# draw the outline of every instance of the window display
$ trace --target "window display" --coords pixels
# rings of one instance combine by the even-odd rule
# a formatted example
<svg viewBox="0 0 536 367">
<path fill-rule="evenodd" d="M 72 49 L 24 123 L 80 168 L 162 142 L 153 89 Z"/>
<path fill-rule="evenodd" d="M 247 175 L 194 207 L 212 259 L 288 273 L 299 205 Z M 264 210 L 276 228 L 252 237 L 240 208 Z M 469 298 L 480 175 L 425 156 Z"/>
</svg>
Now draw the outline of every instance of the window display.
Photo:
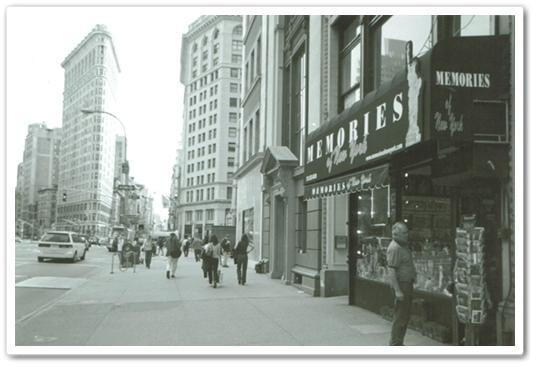
<svg viewBox="0 0 536 367">
<path fill-rule="evenodd" d="M 450 199 L 441 197 L 429 196 L 406 196 L 402 196 L 402 217 L 409 227 L 409 239 L 412 250 L 417 276 L 415 288 L 421 290 L 437 293 L 450 294 L 445 290 L 452 281 L 451 234 L 451 206 Z"/>
<path fill-rule="evenodd" d="M 452 267 L 451 204 L 448 198 L 429 196 L 402 196 L 402 218 L 408 225 L 410 230 L 409 239 L 413 254 L 413 258 L 417 274 L 415 289 L 434 293 L 438 293 L 451 296 L 446 289 L 452 281 Z M 360 193 L 358 205 L 358 224 L 357 228 L 359 245 L 357 252 L 357 275 L 362 278 L 384 282 L 388 281 L 387 274 L 386 251 L 391 241 L 391 228 L 387 214 L 393 212 L 391 206 L 394 201 L 387 189 L 385 195 L 377 195 L 373 193 Z M 383 216 L 371 209 L 382 208 Z"/>
</svg>

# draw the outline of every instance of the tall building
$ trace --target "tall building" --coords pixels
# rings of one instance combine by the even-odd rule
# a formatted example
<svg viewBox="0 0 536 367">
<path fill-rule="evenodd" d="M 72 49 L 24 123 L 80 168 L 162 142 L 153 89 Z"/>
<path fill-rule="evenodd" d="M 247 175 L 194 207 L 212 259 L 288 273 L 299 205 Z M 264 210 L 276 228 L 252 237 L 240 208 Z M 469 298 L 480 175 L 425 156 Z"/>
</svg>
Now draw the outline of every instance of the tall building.
<svg viewBox="0 0 536 367">
<path fill-rule="evenodd" d="M 57 187 L 55 184 L 53 187 L 43 188 L 38 191 L 37 218 L 37 225 L 39 229 L 39 234 L 42 234 L 46 231 L 55 228 L 56 211 L 57 197 Z"/>
<path fill-rule="evenodd" d="M 23 233 L 24 223 L 21 221 L 22 217 L 22 198 L 23 174 L 22 176 L 23 170 L 23 164 L 19 163 L 17 167 L 17 182 L 15 192 L 15 216 L 16 220 L 15 227 L 16 236 L 21 236 Z"/>
<path fill-rule="evenodd" d="M 71 229 L 74 221 L 81 232 L 103 236 L 107 235 L 112 209 L 112 204 L 115 168 L 116 142 L 116 135 L 121 132 L 119 122 L 109 114 L 115 111 L 117 91 L 116 85 L 120 68 L 111 35 L 105 26 L 97 25 L 75 48 L 65 59 L 62 64 L 65 76 L 63 108 L 63 143 L 61 147 L 60 176 L 58 185 L 57 222 L 58 228 Z M 91 111 L 83 114 L 82 110 Z"/>
<path fill-rule="evenodd" d="M 39 190 L 47 188 L 54 188 L 58 181 L 58 162 L 61 138 L 61 129 L 55 129 L 47 128 L 46 123 L 30 124 L 25 142 L 24 156 L 18 173 L 19 195 L 20 204 L 19 207 L 19 215 L 17 219 L 19 226 L 23 225 L 23 232 L 25 236 L 37 237 L 40 233 L 37 220 L 38 216 L 38 208 Z"/>
<path fill-rule="evenodd" d="M 170 195 L 169 199 L 168 222 L 169 227 L 168 229 L 173 231 L 182 229 L 181 220 L 182 218 L 179 212 L 180 194 L 181 189 L 180 182 L 181 184 L 182 168 L 182 159 L 183 151 L 179 148 L 176 153 L 176 160 L 173 168 L 172 181 L 170 189 Z M 179 147 L 183 144 L 179 142 Z"/>
<path fill-rule="evenodd" d="M 255 244 L 255 248 L 249 255 L 252 261 L 270 257 L 270 249 L 267 236 L 263 237 L 263 213 L 263 177 L 261 169 L 267 147 L 277 145 L 275 133 L 276 124 L 267 122 L 275 121 L 274 112 L 279 101 L 274 97 L 280 60 L 277 56 L 277 44 L 282 41 L 281 23 L 283 16 L 255 15 L 246 15 L 243 20 L 244 38 L 242 92 L 242 117 L 239 123 L 239 141 L 237 155 L 238 168 L 234 176 L 236 189 L 235 202 L 237 220 L 236 225 L 236 238 L 240 238 L 243 233 L 247 233 Z M 264 228 L 268 230 L 268 221 Z"/>
<path fill-rule="evenodd" d="M 214 225 L 234 225 L 232 210 L 232 198 L 233 194 L 232 179 L 236 164 L 235 155 L 237 148 L 238 122 L 240 118 L 240 92 L 242 57 L 242 20 L 240 16 L 223 16 L 203 16 L 189 26 L 188 32 L 182 36 L 181 63 L 181 83 L 185 86 L 183 125 L 183 158 L 179 214 L 184 219 L 182 228 L 179 232 L 200 237 Z"/>
<path fill-rule="evenodd" d="M 127 178 L 129 177 L 127 157 L 127 140 L 125 136 L 116 136 L 115 155 L 114 180 L 114 187 L 112 205 L 112 210 L 110 222 L 111 225 L 116 225 L 120 224 L 121 220 L 121 210 L 124 206 L 125 196 L 124 191 L 118 190 L 118 186 L 127 184 Z"/>
</svg>

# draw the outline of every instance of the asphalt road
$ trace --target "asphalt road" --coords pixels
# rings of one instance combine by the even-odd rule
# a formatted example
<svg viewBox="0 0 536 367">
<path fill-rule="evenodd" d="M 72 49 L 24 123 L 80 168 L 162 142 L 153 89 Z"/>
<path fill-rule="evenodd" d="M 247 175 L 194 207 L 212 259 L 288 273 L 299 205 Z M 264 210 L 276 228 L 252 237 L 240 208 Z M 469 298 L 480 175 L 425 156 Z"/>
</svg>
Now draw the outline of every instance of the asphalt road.
<svg viewBox="0 0 536 367">
<path fill-rule="evenodd" d="M 110 262 L 108 252 L 105 247 L 93 247 L 87 252 L 85 260 L 74 263 L 62 260 L 49 260 L 39 264 L 37 260 L 38 253 L 37 242 L 24 242 L 16 245 L 15 292 L 15 315 L 17 324 L 36 317 L 61 297 L 69 290 L 89 279 Z"/>
</svg>

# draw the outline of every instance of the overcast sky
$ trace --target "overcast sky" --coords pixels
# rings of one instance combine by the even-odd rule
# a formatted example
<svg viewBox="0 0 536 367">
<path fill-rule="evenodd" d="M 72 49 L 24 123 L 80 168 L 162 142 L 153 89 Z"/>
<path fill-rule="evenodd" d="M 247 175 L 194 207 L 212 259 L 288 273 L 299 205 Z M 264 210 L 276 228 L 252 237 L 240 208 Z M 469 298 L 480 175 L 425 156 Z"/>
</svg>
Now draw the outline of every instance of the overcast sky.
<svg viewBox="0 0 536 367">
<path fill-rule="evenodd" d="M 9 172 L 16 172 L 16 164 L 22 161 L 27 126 L 32 123 L 44 122 L 50 127 L 62 127 L 62 99 L 64 76 L 61 62 L 97 24 L 105 24 L 112 35 L 121 70 L 118 83 L 120 105 L 117 114 L 126 127 L 131 175 L 155 194 L 155 208 L 162 214 L 160 194 L 169 194 L 173 164 L 179 139 L 182 110 L 182 86 L 179 81 L 181 34 L 187 31 L 188 25 L 198 17 L 199 13 L 189 12 L 182 8 L 122 8 L 102 7 L 84 8 L 80 7 L 62 8 L 58 7 L 28 8 L 8 8 L 7 46 L 8 88 L 8 132 L 10 147 L 8 157 Z"/>
</svg>

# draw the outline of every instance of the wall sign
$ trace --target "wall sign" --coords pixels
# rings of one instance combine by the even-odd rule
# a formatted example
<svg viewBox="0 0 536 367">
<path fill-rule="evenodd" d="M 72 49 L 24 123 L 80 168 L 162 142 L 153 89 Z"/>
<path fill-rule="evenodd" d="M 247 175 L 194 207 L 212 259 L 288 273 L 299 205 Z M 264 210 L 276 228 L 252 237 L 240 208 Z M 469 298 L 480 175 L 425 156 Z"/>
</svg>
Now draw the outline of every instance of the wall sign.
<svg viewBox="0 0 536 367">
<path fill-rule="evenodd" d="M 308 184 L 353 170 L 365 164 L 392 154 L 421 141 L 422 133 L 422 93 L 424 81 L 419 71 L 419 59 L 409 57 L 409 50 L 407 68 L 395 76 L 390 84 L 382 86 L 379 90 L 370 94 L 308 137 L 306 147 L 305 183 Z"/>
<path fill-rule="evenodd" d="M 506 134 L 506 114 L 504 104 L 498 103 L 508 95 L 509 90 L 510 67 L 508 46 L 509 42 L 507 36 L 492 36 L 490 37 L 459 37 L 439 42 L 432 51 L 431 102 L 432 136 L 443 141 L 478 140 L 483 136 L 496 141 L 503 141 Z"/>
</svg>

